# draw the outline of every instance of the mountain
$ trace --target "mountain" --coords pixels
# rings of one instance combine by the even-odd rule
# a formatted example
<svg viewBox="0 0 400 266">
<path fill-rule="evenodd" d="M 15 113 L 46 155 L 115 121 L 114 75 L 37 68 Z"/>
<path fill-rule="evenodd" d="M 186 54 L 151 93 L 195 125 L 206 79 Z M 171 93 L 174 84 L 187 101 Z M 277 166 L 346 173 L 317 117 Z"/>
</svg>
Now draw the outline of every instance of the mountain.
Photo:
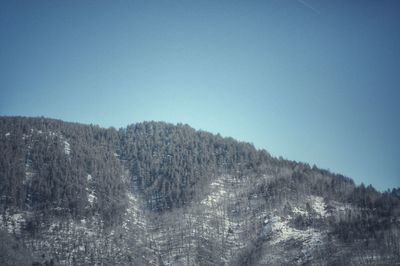
<svg viewBox="0 0 400 266">
<path fill-rule="evenodd" d="M 196 130 L 187 125 L 174 125 L 162 122 L 148 122 L 133 124 L 119 130 L 44 118 L 0 117 L 0 265 L 400 265 L 400 188 L 378 193 L 372 186 L 356 186 L 351 179 L 307 164 L 275 158 L 265 151 L 256 149 L 250 144 Z"/>
</svg>

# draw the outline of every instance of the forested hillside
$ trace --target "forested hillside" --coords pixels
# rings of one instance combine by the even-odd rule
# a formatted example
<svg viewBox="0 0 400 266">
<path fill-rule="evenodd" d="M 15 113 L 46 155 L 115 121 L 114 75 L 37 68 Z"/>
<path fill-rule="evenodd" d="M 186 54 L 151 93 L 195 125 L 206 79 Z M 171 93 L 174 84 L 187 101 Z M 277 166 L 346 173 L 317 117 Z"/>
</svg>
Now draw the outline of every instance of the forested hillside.
<svg viewBox="0 0 400 266">
<path fill-rule="evenodd" d="M 194 129 L 187 125 L 174 125 L 162 122 L 147 122 L 135 124 L 119 129 L 85 125 L 44 118 L 0 117 L 0 265 L 393 265 L 400 264 L 400 197 L 399 188 L 381 193 L 370 186 L 356 186 L 351 179 L 307 164 L 275 158 L 249 144 Z"/>
</svg>

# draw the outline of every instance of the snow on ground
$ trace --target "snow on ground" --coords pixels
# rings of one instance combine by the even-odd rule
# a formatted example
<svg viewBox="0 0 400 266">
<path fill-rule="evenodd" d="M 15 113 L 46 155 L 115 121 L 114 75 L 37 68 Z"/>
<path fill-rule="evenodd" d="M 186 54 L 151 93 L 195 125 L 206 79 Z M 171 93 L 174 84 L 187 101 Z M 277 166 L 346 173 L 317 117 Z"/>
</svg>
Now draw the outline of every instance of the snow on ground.
<svg viewBox="0 0 400 266">
<path fill-rule="evenodd" d="M 326 205 L 323 198 L 318 196 L 309 196 L 307 199 L 307 200 L 311 207 L 315 212 L 317 214 L 322 218 L 326 217 L 327 215 L 326 209 Z M 311 214 L 306 210 L 306 208 L 298 206 L 296 206 L 292 208 L 292 210 L 293 214 L 298 215 L 302 215 L 307 216 Z"/>
<path fill-rule="evenodd" d="M 210 193 L 200 202 L 204 207 L 201 215 L 204 219 L 202 227 L 206 235 L 218 235 L 222 233 L 227 241 L 226 244 L 232 247 L 232 252 L 245 246 L 244 242 L 242 240 L 242 235 L 246 227 L 244 226 L 243 221 L 234 216 L 236 215 L 231 216 L 228 211 L 228 206 L 233 204 L 236 199 L 235 190 L 237 186 L 241 186 L 243 184 L 238 184 L 236 179 L 229 175 L 220 175 L 210 185 Z M 221 259 L 225 259 L 229 257 L 227 253 L 225 258 Z"/>
<path fill-rule="evenodd" d="M 137 235 L 137 232 L 140 232 L 136 239 L 137 244 L 143 246 L 147 245 L 149 241 L 153 241 L 155 239 L 150 238 L 151 233 L 150 235 L 149 231 L 151 230 L 151 221 L 149 221 L 147 216 L 143 209 L 142 203 L 139 197 L 137 197 L 133 192 L 127 192 L 128 200 L 128 204 L 125 215 L 126 215 L 124 220 L 122 226 L 128 235 Z M 159 244 L 153 242 L 156 247 Z"/>
<path fill-rule="evenodd" d="M 292 210 L 294 214 L 301 215 L 308 215 L 308 212 L 306 210 L 296 207 L 295 206 Z"/>
<path fill-rule="evenodd" d="M 97 198 L 94 193 L 93 190 L 92 192 L 88 194 L 88 200 L 91 205 L 94 203 Z"/>
<path fill-rule="evenodd" d="M 326 206 L 326 205 L 323 198 L 318 196 L 310 196 L 310 202 L 312 205 L 312 207 L 316 212 L 318 214 L 322 217 L 326 217 L 327 214 L 325 210 Z"/>
<path fill-rule="evenodd" d="M 65 140 L 63 141 L 64 145 L 64 151 L 66 155 L 69 155 L 71 150 L 70 148 L 70 144 L 66 141 Z"/>
<path fill-rule="evenodd" d="M 139 206 L 141 205 L 139 199 L 133 193 L 129 192 L 128 193 L 127 195 L 128 197 L 127 219 L 128 222 L 132 222 L 143 229 L 147 227 L 146 225 L 147 223 L 141 207 Z M 124 227 L 128 226 L 125 222 Z"/>
<path fill-rule="evenodd" d="M 8 132 L 5 134 L 5 138 L 6 137 L 10 136 L 10 132 Z"/>
<path fill-rule="evenodd" d="M 221 202 L 221 200 L 225 197 L 226 193 L 226 191 L 224 188 L 222 177 L 211 183 L 210 188 L 211 193 L 203 200 L 202 199 L 201 203 L 208 206 L 209 207 L 211 207 Z"/>
<path fill-rule="evenodd" d="M 322 234 L 314 229 L 310 228 L 306 230 L 299 230 L 294 228 L 289 225 L 288 221 L 280 217 L 274 217 L 270 218 L 269 223 L 272 229 L 272 233 L 271 244 L 276 244 L 290 240 L 290 239 L 307 241 L 306 242 L 311 245 L 314 245 L 321 242 L 320 238 Z"/>
<path fill-rule="evenodd" d="M 87 199 L 90 204 L 93 205 L 94 202 L 96 201 L 97 197 L 96 197 L 94 189 L 92 189 L 88 187 L 86 187 L 86 190 L 88 194 L 87 195 Z M 92 177 L 89 173 L 87 176 L 87 180 L 88 184 L 92 179 Z"/>
<path fill-rule="evenodd" d="M 3 215 L 3 217 L 0 217 L 0 228 L 6 229 L 10 234 L 15 234 L 19 235 L 21 232 L 21 228 L 22 226 L 25 222 L 24 213 L 18 213 L 10 214 L 8 210 Z"/>
<path fill-rule="evenodd" d="M 296 264 L 303 264 L 311 260 L 315 249 L 322 245 L 323 241 L 324 233 L 315 228 L 310 227 L 305 230 L 300 230 L 295 228 L 290 225 L 290 221 L 292 218 L 290 216 L 286 218 L 275 215 L 268 219 L 264 220 L 264 229 L 265 235 L 270 237 L 269 243 L 274 246 L 280 248 L 288 243 L 291 243 L 291 241 L 296 241 L 301 247 Z M 322 216 L 325 214 L 319 209 L 323 202 L 321 199 L 314 200 L 313 209 Z M 293 210 L 293 212 L 301 214 L 308 214 L 308 212 L 296 207 Z"/>
</svg>

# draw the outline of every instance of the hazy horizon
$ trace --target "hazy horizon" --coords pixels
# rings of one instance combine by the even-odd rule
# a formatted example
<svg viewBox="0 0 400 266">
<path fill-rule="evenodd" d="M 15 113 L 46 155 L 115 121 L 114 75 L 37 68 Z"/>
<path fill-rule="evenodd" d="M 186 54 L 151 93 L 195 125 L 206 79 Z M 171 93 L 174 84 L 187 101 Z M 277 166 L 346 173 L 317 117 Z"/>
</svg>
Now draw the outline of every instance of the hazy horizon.
<svg viewBox="0 0 400 266">
<path fill-rule="evenodd" d="M 93 1 L 3 1 L 0 5 L 0 116 L 42 116 L 76 122 L 97 124 L 103 127 L 123 127 L 129 124 L 149 120 L 188 124 L 194 128 L 252 143 L 259 149 L 265 149 L 274 156 L 307 163 L 345 175 L 360 183 L 371 184 L 379 190 L 400 186 L 399 140 L 400 58 L 400 4 L 396 1 L 287 1 L 189 1 L 121 1 L 117 2 Z"/>
</svg>

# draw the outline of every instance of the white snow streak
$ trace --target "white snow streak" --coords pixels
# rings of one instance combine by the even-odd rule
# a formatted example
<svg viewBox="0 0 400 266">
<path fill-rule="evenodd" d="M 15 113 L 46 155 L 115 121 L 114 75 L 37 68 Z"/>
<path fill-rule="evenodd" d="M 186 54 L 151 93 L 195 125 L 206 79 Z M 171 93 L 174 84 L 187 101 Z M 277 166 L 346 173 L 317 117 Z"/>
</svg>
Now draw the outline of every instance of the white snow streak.
<svg viewBox="0 0 400 266">
<path fill-rule="evenodd" d="M 298 240 L 302 240 L 311 246 L 314 246 L 321 242 L 321 233 L 314 229 L 310 228 L 306 230 L 299 230 L 289 226 L 288 221 L 283 219 L 279 217 L 272 217 L 271 222 L 272 231 L 273 235 L 271 240 L 271 244 L 277 244 L 281 242 L 287 241 L 291 239 Z"/>
<path fill-rule="evenodd" d="M 70 148 L 70 144 L 66 141 L 64 141 L 64 151 L 66 155 L 69 155 L 71 150 Z"/>
<path fill-rule="evenodd" d="M 326 205 L 323 198 L 321 197 L 316 196 L 312 196 L 311 195 L 310 200 L 312 204 L 312 207 L 316 212 L 318 214 L 322 217 L 326 217 L 327 214 L 325 210 L 326 206 Z"/>
</svg>

